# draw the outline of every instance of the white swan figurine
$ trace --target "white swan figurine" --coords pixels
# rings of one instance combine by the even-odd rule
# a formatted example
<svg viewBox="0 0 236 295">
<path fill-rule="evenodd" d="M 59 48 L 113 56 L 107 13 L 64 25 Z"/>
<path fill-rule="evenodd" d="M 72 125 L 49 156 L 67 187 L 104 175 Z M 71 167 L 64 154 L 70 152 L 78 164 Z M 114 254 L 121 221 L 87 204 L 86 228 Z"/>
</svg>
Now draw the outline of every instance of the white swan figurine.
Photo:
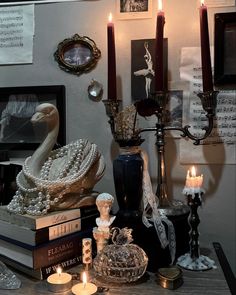
<svg viewBox="0 0 236 295">
<path fill-rule="evenodd" d="M 48 132 L 44 140 L 33 154 L 25 160 L 22 170 L 16 177 L 16 182 L 18 189 L 15 195 L 6 208 L 11 212 L 21 214 L 39 215 L 46 214 L 50 211 L 61 210 L 71 208 L 75 208 L 95 204 L 96 196 L 92 192 L 94 185 L 100 180 L 104 173 L 105 167 L 104 159 L 98 150 L 97 145 L 84 139 L 80 139 L 56 150 L 52 150 L 56 142 L 59 129 L 59 114 L 57 109 L 53 104 L 43 103 L 36 108 L 36 113 L 32 116 L 31 120 L 33 124 L 41 122 L 46 123 Z"/>
</svg>

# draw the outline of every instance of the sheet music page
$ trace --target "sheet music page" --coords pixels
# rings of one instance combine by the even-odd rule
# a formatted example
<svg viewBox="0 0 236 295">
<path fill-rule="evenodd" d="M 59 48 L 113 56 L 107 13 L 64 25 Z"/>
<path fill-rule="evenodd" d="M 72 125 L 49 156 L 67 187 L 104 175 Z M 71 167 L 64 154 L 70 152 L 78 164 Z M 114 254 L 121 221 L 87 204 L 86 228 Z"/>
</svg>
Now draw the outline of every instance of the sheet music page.
<svg viewBox="0 0 236 295">
<path fill-rule="evenodd" d="M 20 6 L 0 7 L 0 64 L 11 64 L 32 63 L 33 59 L 33 47 L 34 25 L 34 5 L 22 5 Z"/>
<path fill-rule="evenodd" d="M 236 90 L 225 90 L 219 92 L 217 99 L 216 116 L 214 120 L 214 127 L 209 137 L 201 142 L 200 146 L 194 146 L 192 140 L 181 140 L 180 145 L 180 159 L 181 163 L 195 163 L 236 164 Z M 201 136 L 204 134 L 203 127 L 208 125 L 207 117 L 205 116 L 206 112 L 203 110 L 200 99 L 197 94 L 202 91 L 202 75 L 200 49 L 199 47 L 191 47 L 187 48 L 182 48 L 181 57 L 180 78 L 189 82 L 189 92 L 187 100 L 185 98 L 184 115 L 183 122 L 191 127 L 190 132 L 197 136 Z M 211 48 L 211 57 L 213 57 L 213 48 Z"/>
<path fill-rule="evenodd" d="M 205 5 L 206 3 L 207 7 L 226 7 L 235 6 L 235 0 L 205 0 Z"/>
</svg>

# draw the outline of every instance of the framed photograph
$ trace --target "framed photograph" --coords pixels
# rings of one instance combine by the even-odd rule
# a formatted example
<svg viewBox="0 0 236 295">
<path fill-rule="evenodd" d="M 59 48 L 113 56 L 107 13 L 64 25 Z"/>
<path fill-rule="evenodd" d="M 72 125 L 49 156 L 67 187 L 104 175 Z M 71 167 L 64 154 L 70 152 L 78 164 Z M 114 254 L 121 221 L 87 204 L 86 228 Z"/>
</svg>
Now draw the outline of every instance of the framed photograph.
<svg viewBox="0 0 236 295">
<path fill-rule="evenodd" d="M 66 143 L 66 133 L 65 118 L 66 114 L 65 101 L 65 85 L 55 85 L 51 86 L 38 86 L 14 87 L 0 88 L 0 150 L 19 150 L 36 149 L 41 142 L 42 142 L 48 131 L 46 126 L 43 124 L 32 125 L 31 118 L 35 111 L 37 106 L 42 103 L 50 103 L 56 105 L 59 112 L 60 120 L 60 127 L 57 142 L 58 147 Z"/>
<path fill-rule="evenodd" d="M 219 85 L 236 84 L 236 12 L 232 12 L 228 13 L 219 13 L 215 14 L 215 28 L 214 51 L 215 49 L 214 56 L 214 81 L 215 85 Z"/>
<path fill-rule="evenodd" d="M 155 55 L 155 39 L 142 39 L 140 40 L 131 40 L 131 94 L 133 102 L 143 99 L 148 98 L 150 94 L 154 92 L 154 79 L 155 71 L 154 73 Z M 167 42 L 167 38 L 164 38 L 164 47 L 163 45 L 164 53 L 164 86 L 166 90 L 168 87 L 168 71 L 167 48 L 168 44 Z"/>
<path fill-rule="evenodd" d="M 152 16 L 152 0 L 116 0 L 116 13 L 117 19 L 124 20 L 132 19 L 151 18 Z"/>
<path fill-rule="evenodd" d="M 184 115 L 186 115 L 186 112 L 189 112 L 189 102 L 188 104 L 189 96 L 188 87 L 189 87 L 188 83 L 184 81 L 172 81 L 168 83 L 168 93 L 166 109 L 166 115 L 164 119 L 165 125 L 169 127 L 180 127 L 180 128 L 187 124 L 185 119 L 184 121 Z M 169 137 L 177 138 L 181 138 L 181 136 L 182 132 L 174 130 L 173 130 L 166 132 L 166 136 Z"/>
<path fill-rule="evenodd" d="M 91 70 L 97 65 L 98 59 L 102 56 L 100 51 L 93 40 L 86 36 L 82 37 L 76 34 L 70 38 L 65 39 L 61 42 L 58 45 L 56 52 L 54 53 L 54 57 L 58 64 L 61 69 L 67 72 L 78 75 Z"/>
</svg>

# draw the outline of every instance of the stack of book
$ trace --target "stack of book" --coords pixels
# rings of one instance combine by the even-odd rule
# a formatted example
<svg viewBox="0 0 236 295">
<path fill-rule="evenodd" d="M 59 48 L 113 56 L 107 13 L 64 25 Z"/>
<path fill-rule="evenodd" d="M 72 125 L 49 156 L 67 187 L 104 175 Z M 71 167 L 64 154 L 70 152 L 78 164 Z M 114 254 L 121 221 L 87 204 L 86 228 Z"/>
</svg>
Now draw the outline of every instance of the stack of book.
<svg viewBox="0 0 236 295">
<path fill-rule="evenodd" d="M 80 264 L 82 260 L 82 239 L 86 237 L 92 237 L 92 230 L 95 225 L 95 220 L 99 215 L 96 205 L 77 209 L 72 209 L 50 213 L 44 216 L 36 216 L 13 214 L 7 211 L 6 206 L 0 206 L 0 260 L 5 263 L 33 277 L 40 279 L 44 279 L 54 272 L 59 265 L 64 269 Z"/>
</svg>

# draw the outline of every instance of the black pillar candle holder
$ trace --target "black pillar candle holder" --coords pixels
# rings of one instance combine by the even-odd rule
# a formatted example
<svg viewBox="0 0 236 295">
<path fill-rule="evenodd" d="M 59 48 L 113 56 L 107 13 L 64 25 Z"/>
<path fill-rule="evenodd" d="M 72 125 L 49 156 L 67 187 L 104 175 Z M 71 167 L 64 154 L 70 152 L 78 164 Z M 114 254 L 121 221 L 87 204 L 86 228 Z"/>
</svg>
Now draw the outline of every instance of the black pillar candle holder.
<svg viewBox="0 0 236 295">
<path fill-rule="evenodd" d="M 189 234 L 190 240 L 189 244 L 190 248 L 190 252 L 183 255 L 179 257 L 177 261 L 177 265 L 189 270 L 200 271 L 215 268 L 213 260 L 204 255 L 200 255 L 199 240 L 198 241 L 199 236 L 198 227 L 200 220 L 198 213 L 198 207 L 202 205 L 202 200 L 203 192 L 199 190 L 199 192 L 191 194 L 187 194 L 187 202 L 190 209 L 190 212 L 188 220 L 190 226 L 190 230 Z"/>
</svg>

